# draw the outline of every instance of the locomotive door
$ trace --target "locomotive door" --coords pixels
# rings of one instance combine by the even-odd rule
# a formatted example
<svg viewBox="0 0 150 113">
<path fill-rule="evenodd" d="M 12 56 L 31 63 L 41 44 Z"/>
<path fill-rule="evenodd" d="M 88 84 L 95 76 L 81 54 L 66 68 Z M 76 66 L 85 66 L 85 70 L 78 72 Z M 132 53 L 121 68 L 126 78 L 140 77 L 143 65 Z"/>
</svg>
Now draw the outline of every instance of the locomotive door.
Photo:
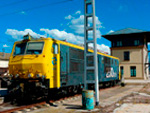
<svg viewBox="0 0 150 113">
<path fill-rule="evenodd" d="M 53 50 L 52 65 L 53 63 L 53 80 L 49 81 L 53 83 L 54 88 L 59 88 L 60 86 L 60 47 L 58 43 L 54 42 L 52 46 Z"/>
<path fill-rule="evenodd" d="M 60 74 L 61 86 L 65 86 L 67 84 L 68 76 L 68 47 L 64 45 L 60 45 L 60 52 L 61 50 L 60 55 L 60 59 L 61 57 L 60 62 Z"/>
</svg>

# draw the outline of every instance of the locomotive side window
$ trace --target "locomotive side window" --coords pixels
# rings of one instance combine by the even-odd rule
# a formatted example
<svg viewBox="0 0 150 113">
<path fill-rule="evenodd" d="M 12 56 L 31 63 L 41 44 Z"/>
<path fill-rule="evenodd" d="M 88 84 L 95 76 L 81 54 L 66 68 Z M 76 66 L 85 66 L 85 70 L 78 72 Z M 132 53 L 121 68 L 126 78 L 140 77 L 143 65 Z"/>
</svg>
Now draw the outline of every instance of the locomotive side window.
<svg viewBox="0 0 150 113">
<path fill-rule="evenodd" d="M 53 46 L 53 54 L 58 54 L 58 44 L 54 43 Z"/>
<path fill-rule="evenodd" d="M 27 48 L 26 54 L 41 54 L 42 52 L 44 43 L 42 42 L 29 42 Z"/>
<path fill-rule="evenodd" d="M 20 44 L 16 44 L 15 48 L 14 55 L 23 55 L 25 51 L 26 45 L 26 43 L 22 43 Z"/>
</svg>

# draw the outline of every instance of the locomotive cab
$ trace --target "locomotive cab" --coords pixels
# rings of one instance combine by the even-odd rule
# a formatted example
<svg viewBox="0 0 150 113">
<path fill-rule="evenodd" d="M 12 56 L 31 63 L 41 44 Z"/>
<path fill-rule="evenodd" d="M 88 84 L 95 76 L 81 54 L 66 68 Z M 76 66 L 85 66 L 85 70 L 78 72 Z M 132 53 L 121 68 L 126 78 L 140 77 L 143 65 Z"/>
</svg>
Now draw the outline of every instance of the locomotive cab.
<svg viewBox="0 0 150 113">
<path fill-rule="evenodd" d="M 16 91 L 15 90 L 17 86 L 19 91 L 20 88 L 20 92 L 24 92 L 23 90 L 27 89 L 29 90 L 28 94 L 30 94 L 35 95 L 31 93 L 39 93 L 38 89 L 42 92 L 44 92 L 39 96 L 44 95 L 43 93 L 47 93 L 48 96 L 48 89 L 51 88 L 59 88 L 60 86 L 60 71 L 59 62 L 60 64 L 59 58 L 60 60 L 59 44 L 52 39 L 48 38 L 33 39 L 29 34 L 25 36 L 24 35 L 24 40 L 22 41 L 15 42 L 10 58 L 9 63 L 9 72 L 12 78 L 11 83 L 12 83 L 9 88 L 9 91 L 12 92 L 18 92 Z M 37 88 L 37 91 L 34 90 L 36 90 Z"/>
</svg>

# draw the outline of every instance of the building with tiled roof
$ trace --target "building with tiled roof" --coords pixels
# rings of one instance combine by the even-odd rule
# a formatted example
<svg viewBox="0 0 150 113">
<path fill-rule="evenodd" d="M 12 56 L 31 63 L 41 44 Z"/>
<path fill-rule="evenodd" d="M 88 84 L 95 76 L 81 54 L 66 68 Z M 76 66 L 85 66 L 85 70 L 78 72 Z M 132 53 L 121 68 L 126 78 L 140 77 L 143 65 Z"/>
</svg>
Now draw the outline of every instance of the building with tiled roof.
<svg viewBox="0 0 150 113">
<path fill-rule="evenodd" d="M 102 36 L 110 41 L 111 41 L 111 55 L 119 58 L 120 60 L 120 68 L 121 72 L 125 79 L 149 79 L 149 67 L 148 50 L 148 42 L 150 42 L 150 31 L 145 31 L 137 29 L 131 28 L 125 28 L 127 29 L 123 29 L 109 33 L 110 34 L 102 35 Z"/>
</svg>

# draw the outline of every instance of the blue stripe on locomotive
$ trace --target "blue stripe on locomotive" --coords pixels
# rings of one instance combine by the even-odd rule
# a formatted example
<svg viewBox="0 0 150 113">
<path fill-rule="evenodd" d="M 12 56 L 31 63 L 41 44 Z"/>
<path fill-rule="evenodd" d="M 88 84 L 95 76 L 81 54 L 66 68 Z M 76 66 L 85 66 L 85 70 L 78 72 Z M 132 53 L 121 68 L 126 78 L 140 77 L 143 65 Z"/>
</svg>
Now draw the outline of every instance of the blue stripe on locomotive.
<svg viewBox="0 0 150 113">
<path fill-rule="evenodd" d="M 84 76 L 84 51 L 64 45 L 60 45 L 61 57 L 60 59 L 61 65 L 60 73 L 61 72 L 60 76 L 61 82 L 61 86 L 65 86 L 74 85 L 83 84 Z M 99 82 L 104 82 L 116 80 L 119 80 L 119 61 L 116 59 L 115 59 L 108 57 L 100 55 L 98 55 L 98 70 Z M 88 71 L 87 79 L 90 80 L 94 80 L 94 74 L 91 70 L 89 73 Z M 107 63 L 106 64 L 105 60 L 107 61 L 108 60 L 111 62 Z M 116 74 L 116 76 L 111 75 L 113 74 Z M 92 63 L 94 62 L 89 62 Z"/>
</svg>

